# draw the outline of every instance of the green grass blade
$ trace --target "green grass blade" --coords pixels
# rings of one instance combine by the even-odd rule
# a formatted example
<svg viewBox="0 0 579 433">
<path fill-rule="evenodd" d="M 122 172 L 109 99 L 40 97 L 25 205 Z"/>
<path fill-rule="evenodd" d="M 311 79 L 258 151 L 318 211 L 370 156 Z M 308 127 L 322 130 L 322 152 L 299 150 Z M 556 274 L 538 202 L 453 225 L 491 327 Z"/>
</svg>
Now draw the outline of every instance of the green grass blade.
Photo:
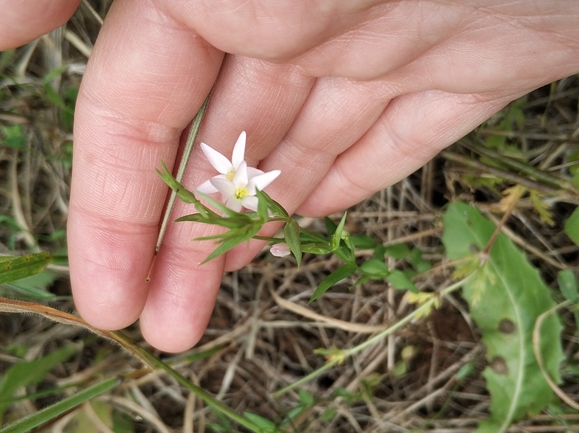
<svg viewBox="0 0 579 433">
<path fill-rule="evenodd" d="M 109 391 L 121 383 L 123 379 L 117 378 L 112 378 L 87 388 L 72 396 L 66 398 L 55 404 L 45 408 L 37 412 L 11 424 L 1 429 L 0 433 L 25 433 L 30 431 L 34 428 L 56 418 L 70 410 L 95 397 L 103 394 Z"/>
<path fill-rule="evenodd" d="M 30 254 L 23 256 L 6 256 L 0 257 L 0 284 L 4 284 L 37 274 L 43 271 L 51 261 L 50 253 L 43 252 L 41 253 Z"/>
</svg>

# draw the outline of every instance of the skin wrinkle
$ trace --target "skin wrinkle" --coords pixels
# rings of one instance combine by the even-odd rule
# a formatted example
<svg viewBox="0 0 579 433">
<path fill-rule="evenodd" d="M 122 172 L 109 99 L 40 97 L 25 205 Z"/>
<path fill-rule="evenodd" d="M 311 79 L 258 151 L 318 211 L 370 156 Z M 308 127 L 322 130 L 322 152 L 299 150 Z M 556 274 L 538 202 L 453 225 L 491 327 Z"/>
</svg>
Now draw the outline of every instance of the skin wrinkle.
<svg viewBox="0 0 579 433">
<path fill-rule="evenodd" d="M 370 6 L 363 5 L 357 13 L 351 13 L 344 19 L 340 13 L 329 11 L 311 10 L 311 3 L 306 3 L 307 7 L 300 3 L 287 6 L 282 2 L 267 2 L 260 4 L 261 8 L 267 8 L 264 12 L 249 10 L 245 6 L 253 7 L 254 2 L 228 2 L 224 4 L 236 5 L 226 11 L 220 10 L 219 16 L 214 13 L 215 7 L 214 3 L 206 9 L 198 2 L 191 3 L 190 13 L 184 13 L 181 9 L 177 12 L 169 11 L 174 17 L 193 28 L 198 28 L 201 35 L 222 51 L 233 53 L 239 53 L 235 48 L 239 46 L 244 46 L 244 55 L 271 61 L 287 62 L 304 51 L 318 44 L 333 34 L 340 32 L 349 23 L 354 22 L 357 15 Z M 210 32 L 208 27 L 217 22 L 228 31 L 228 37 L 220 37 L 220 33 Z M 248 19 L 255 19 L 258 24 L 248 31 L 245 25 Z M 211 16 L 215 19 L 202 22 L 194 21 L 197 16 Z M 170 2 L 162 2 L 162 7 L 170 8 L 175 5 Z M 266 20 L 267 16 L 278 16 L 276 20 Z M 281 4 L 285 9 L 285 13 L 280 13 L 279 8 Z M 230 40 L 235 40 L 235 47 L 230 44 Z M 307 14 L 308 19 L 304 20 L 302 14 Z M 265 39 L 268 44 L 267 48 L 263 47 Z M 316 19 L 311 18 L 316 14 Z M 306 28 L 303 23 L 308 23 Z"/>
</svg>

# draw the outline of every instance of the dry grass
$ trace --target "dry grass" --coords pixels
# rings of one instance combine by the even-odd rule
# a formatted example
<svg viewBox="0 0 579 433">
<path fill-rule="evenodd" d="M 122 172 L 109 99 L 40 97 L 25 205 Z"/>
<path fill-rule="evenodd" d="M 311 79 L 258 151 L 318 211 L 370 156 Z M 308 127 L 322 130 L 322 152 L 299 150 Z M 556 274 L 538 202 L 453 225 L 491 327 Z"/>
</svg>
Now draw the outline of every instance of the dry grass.
<svg viewBox="0 0 579 433">
<path fill-rule="evenodd" d="M 278 422 L 300 400 L 296 390 L 277 398 L 272 394 L 324 365 L 325 358 L 313 352 L 319 348 L 349 348 L 364 342 L 375 329 L 394 323 L 415 308 L 385 282 L 370 282 L 349 291 L 347 283 L 336 286 L 314 304 L 306 304 L 317 284 L 338 265 L 337 259 L 306 255 L 299 270 L 292 259 L 276 259 L 264 254 L 243 270 L 226 275 L 207 331 L 198 348 L 170 360 L 178 370 L 239 412 L 250 411 Z M 300 432 L 470 432 L 488 413 L 489 399 L 480 373 L 485 366 L 484 349 L 463 301 L 457 295 L 445 301 L 440 309 L 301 387 L 313 395 L 318 404 L 297 417 L 288 430 Z M 66 28 L 18 50 L 0 69 L 0 127 L 20 128 L 23 139 L 12 147 L 0 146 L 0 217 L 0 252 L 47 250 L 64 252 L 72 137 L 68 114 L 45 97 L 44 78 L 49 71 L 66 66 L 64 74 L 50 83 L 63 96 L 76 89 L 100 23 L 84 5 Z M 441 241 L 441 209 L 447 201 L 459 198 L 475 204 L 498 222 L 499 189 L 474 185 L 473 179 L 494 176 L 498 172 L 459 143 L 405 180 L 371 197 L 349 211 L 348 230 L 355 234 L 368 234 L 385 245 L 403 242 L 420 249 L 435 268 L 416 281 L 421 290 L 432 291 L 450 284 L 452 268 L 446 266 Z M 87 382 L 140 368 L 139 363 L 113 345 L 71 327 L 24 315 L 1 315 L 0 320 L 0 372 L 22 358 L 34 359 L 71 341 L 83 344 L 77 355 L 28 392 Z M 562 155 L 579 148 L 579 120 L 577 110 L 579 82 L 576 76 L 534 92 L 522 104 L 524 124 L 509 130 L 498 129 L 500 115 L 463 141 L 466 145 L 498 135 L 522 149 L 534 169 L 556 176 L 569 175 Z M 217 416 L 165 374 L 149 374 L 126 383 L 99 401 L 131 415 L 135 431 L 195 432 L 216 431 Z M 527 200 L 520 201 L 504 232 L 523 248 L 552 288 L 558 269 L 579 267 L 578 249 L 562 232 L 564 223 L 578 201 L 574 198 L 550 198 L 555 221 L 552 227 L 540 221 Z M 579 414 L 555 404 L 547 412 L 513 426 L 512 432 L 579 431 Z M 576 364 L 578 349 L 573 317 L 569 315 L 566 325 L 564 388 L 571 397 L 579 398 Z M 56 281 L 48 287 L 52 305 L 67 311 L 73 309 L 65 266 L 54 266 Z M 13 404 L 7 418 L 18 418 L 56 400 L 51 395 Z M 65 428 L 77 412 L 73 412 L 53 423 L 53 431 L 76 431 Z M 93 404 L 78 409 L 96 426 L 99 422 Z M 470 365 L 472 373 L 459 379 L 457 373 Z M 321 221 L 307 220 L 302 223 L 323 229 Z M 407 266 L 390 258 L 390 269 Z M 137 328 L 126 331 L 137 340 L 141 339 Z M 98 2 L 101 17 L 107 2 Z"/>
</svg>

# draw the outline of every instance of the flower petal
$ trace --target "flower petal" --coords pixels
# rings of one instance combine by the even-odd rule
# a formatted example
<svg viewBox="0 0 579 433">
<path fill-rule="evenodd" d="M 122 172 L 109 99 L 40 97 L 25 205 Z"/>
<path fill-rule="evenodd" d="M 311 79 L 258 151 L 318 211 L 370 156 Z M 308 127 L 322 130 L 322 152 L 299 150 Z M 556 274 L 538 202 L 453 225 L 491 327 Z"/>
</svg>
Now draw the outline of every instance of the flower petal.
<svg viewBox="0 0 579 433">
<path fill-rule="evenodd" d="M 289 246 L 285 243 L 279 243 L 274 245 L 270 248 L 270 250 L 271 254 L 277 257 L 284 257 L 290 254 L 291 254 L 291 252 Z"/>
<path fill-rule="evenodd" d="M 244 160 L 245 147 L 246 143 L 246 134 L 244 130 L 238 138 L 236 143 L 233 149 L 232 158 L 232 165 L 236 170 Z"/>
<path fill-rule="evenodd" d="M 240 212 L 241 211 L 243 206 L 241 201 L 236 199 L 234 196 L 231 196 L 227 198 L 225 205 L 230 209 L 236 212 Z"/>
<path fill-rule="evenodd" d="M 200 185 L 199 186 L 199 187 L 195 190 L 204 194 L 210 194 L 218 192 L 218 189 L 213 186 L 211 182 L 211 178 Z"/>
<path fill-rule="evenodd" d="M 233 182 L 228 179 L 221 177 L 216 176 L 209 180 L 212 185 L 225 197 L 229 198 L 230 197 L 235 197 L 236 187 Z"/>
<path fill-rule="evenodd" d="M 251 179 L 251 178 L 259 175 L 264 173 L 263 171 L 253 167 L 247 167 L 248 178 Z"/>
<path fill-rule="evenodd" d="M 281 170 L 272 170 L 274 171 L 267 172 L 257 176 L 253 177 L 248 181 L 247 190 L 250 195 L 255 195 L 257 190 L 262 190 L 266 187 L 272 182 L 281 174 Z"/>
<path fill-rule="evenodd" d="M 237 187 L 244 187 L 248 185 L 248 169 L 246 161 L 242 161 L 240 165 L 237 168 L 234 176 L 232 180 L 232 183 Z"/>
<path fill-rule="evenodd" d="M 201 149 L 213 167 L 221 174 L 226 175 L 230 170 L 234 169 L 232 163 L 224 156 L 220 153 L 213 149 L 205 143 L 201 143 Z"/>
<path fill-rule="evenodd" d="M 241 201 L 241 204 L 246 208 L 253 211 L 257 211 L 258 207 L 258 198 L 255 196 L 249 195 L 244 197 Z"/>
</svg>

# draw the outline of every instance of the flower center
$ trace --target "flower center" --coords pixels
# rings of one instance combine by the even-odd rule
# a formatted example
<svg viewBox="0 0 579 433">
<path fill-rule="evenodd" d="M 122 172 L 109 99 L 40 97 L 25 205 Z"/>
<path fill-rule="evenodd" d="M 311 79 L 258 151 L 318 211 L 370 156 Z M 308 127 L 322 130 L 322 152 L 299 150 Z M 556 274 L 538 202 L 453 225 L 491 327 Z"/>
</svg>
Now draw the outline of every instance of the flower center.
<svg viewBox="0 0 579 433">
<path fill-rule="evenodd" d="M 229 180 L 233 180 L 234 177 L 236 173 L 236 170 L 234 169 L 230 169 L 225 175 L 225 177 Z"/>
<path fill-rule="evenodd" d="M 235 198 L 238 200 L 242 200 L 246 195 L 247 197 L 248 193 L 245 187 L 237 187 L 235 193 Z"/>
</svg>

